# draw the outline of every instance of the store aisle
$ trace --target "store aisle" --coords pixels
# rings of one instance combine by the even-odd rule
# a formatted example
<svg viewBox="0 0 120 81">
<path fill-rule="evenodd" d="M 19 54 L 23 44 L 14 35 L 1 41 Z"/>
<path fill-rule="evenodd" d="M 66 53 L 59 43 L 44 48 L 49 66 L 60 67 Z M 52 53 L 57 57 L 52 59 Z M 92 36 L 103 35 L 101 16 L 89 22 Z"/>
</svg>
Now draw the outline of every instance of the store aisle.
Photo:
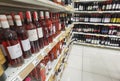
<svg viewBox="0 0 120 81">
<path fill-rule="evenodd" d="M 71 50 L 67 64 L 67 66 L 64 71 L 62 76 L 61 81 L 120 81 L 120 63 L 119 65 L 120 61 L 120 51 L 108 49 L 97 48 L 85 46 L 77 45 L 73 45 Z"/>
</svg>

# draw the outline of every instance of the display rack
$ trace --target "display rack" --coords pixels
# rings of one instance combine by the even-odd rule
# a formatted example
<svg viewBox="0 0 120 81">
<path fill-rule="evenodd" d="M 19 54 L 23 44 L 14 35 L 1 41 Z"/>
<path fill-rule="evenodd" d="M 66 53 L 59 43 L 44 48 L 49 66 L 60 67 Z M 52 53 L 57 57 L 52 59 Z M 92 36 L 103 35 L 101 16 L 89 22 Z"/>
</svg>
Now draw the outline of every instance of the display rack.
<svg viewBox="0 0 120 81">
<path fill-rule="evenodd" d="M 120 50 L 120 48 L 118 47 L 109 46 L 101 45 L 97 44 L 99 45 L 93 44 L 85 43 L 77 41 L 74 41 L 73 44 L 83 45 L 88 46 L 96 47 L 103 48 L 112 49 L 116 50 Z"/>
<path fill-rule="evenodd" d="M 87 24 L 94 25 L 98 25 L 111 26 L 120 26 L 120 24 L 107 23 L 98 23 L 86 22 L 74 22 L 74 24 Z"/>
<path fill-rule="evenodd" d="M 61 5 L 48 0 L 2 0 L 0 3 L 1 6 L 5 6 L 9 7 L 20 8 L 30 9 L 41 10 L 48 10 L 56 12 L 60 11 L 61 12 L 70 12 L 68 13 L 73 12 L 74 12 L 74 8 L 73 7 L 69 5 L 67 6 L 63 6 Z"/>
<path fill-rule="evenodd" d="M 70 32 L 73 26 L 73 24 L 70 25 L 66 28 L 69 28 L 65 31 L 63 31 L 59 34 L 61 35 L 59 35 L 54 39 L 52 43 L 51 43 L 47 46 L 40 50 L 40 52 L 32 55 L 31 58 L 25 59 L 25 63 L 21 66 L 16 68 L 12 67 L 8 67 L 8 68 L 5 72 L 7 76 L 7 77 L 6 81 L 20 81 L 24 80 L 24 79 L 37 65 L 48 53 L 50 50 L 51 52 L 51 50 L 57 43 L 63 39 L 64 39 L 68 32 L 69 33 Z M 58 61 L 54 62 L 57 64 L 58 64 Z M 48 77 L 52 74 L 50 73 Z"/>
<path fill-rule="evenodd" d="M 76 11 L 78 10 L 74 11 L 74 13 L 120 13 L 120 11 Z"/>
<path fill-rule="evenodd" d="M 78 32 L 73 32 L 73 34 L 80 34 L 87 35 L 100 36 L 107 37 L 111 37 L 120 38 L 120 36 L 113 35 L 109 35 L 97 34 L 90 33 Z"/>
</svg>

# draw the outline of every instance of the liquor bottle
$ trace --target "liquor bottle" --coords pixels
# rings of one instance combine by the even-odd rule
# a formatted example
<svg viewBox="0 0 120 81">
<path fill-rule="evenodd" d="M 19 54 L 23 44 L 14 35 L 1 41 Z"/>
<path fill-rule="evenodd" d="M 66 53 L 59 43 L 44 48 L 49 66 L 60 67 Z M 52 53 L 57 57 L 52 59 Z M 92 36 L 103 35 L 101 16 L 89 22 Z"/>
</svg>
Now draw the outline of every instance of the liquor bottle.
<svg viewBox="0 0 120 81">
<path fill-rule="evenodd" d="M 2 65 L 0 63 L 0 81 L 6 81 L 6 77 L 7 78 L 4 72 Z"/>
<path fill-rule="evenodd" d="M 22 24 L 22 23 L 21 19 L 19 15 L 15 15 L 14 17 L 16 24 L 17 28 L 16 26 L 16 30 L 18 37 L 19 41 L 20 41 L 23 53 L 24 58 L 28 58 L 32 55 L 31 50 L 30 42 L 28 36 L 27 30 L 25 28 Z"/>
<path fill-rule="evenodd" d="M 55 20 L 56 32 L 57 35 L 60 34 L 59 27 L 59 20 L 58 15 L 59 14 L 55 13 Z"/>
<path fill-rule="evenodd" d="M 32 20 L 30 11 L 26 11 L 27 27 L 26 25 L 26 27 L 29 39 L 30 41 L 32 54 L 33 53 L 39 52 L 40 47 L 39 46 L 38 36 L 37 31 L 35 24 L 32 23 Z"/>
<path fill-rule="evenodd" d="M 39 40 L 38 38 L 39 42 L 40 49 L 41 48 L 45 47 L 44 46 L 43 41 L 43 31 L 42 26 L 39 22 L 38 19 L 38 15 L 36 11 L 34 11 L 33 14 L 33 21 L 37 28 L 38 36 Z"/>
<path fill-rule="evenodd" d="M 53 37 L 54 39 L 57 35 L 56 22 L 55 13 L 50 13 L 50 17 L 52 22 L 52 27 L 53 33 Z"/>
<path fill-rule="evenodd" d="M 120 36 L 120 27 L 118 27 L 117 31 L 117 35 Z"/>
<path fill-rule="evenodd" d="M 52 42 L 53 40 L 53 35 L 52 37 L 53 33 L 52 31 L 53 31 L 52 25 L 52 21 L 50 19 L 50 14 L 47 10 L 45 13 L 45 17 L 46 27 L 46 32 L 47 30 L 46 34 L 46 38 L 48 38 L 48 44 Z"/>
<path fill-rule="evenodd" d="M 18 39 L 17 34 L 15 31 L 10 30 L 10 29 L 7 19 L 5 15 L 0 15 L 1 23 L 1 24 L 4 29 L 3 31 L 4 31 L 3 35 L 4 37 L 4 41 L 6 44 L 6 46 L 5 47 L 8 52 L 7 54 L 9 54 L 7 56 L 10 64 L 12 65 L 10 66 L 16 66 L 14 67 L 22 65 L 24 62 L 23 56 L 21 55 L 23 55 L 21 47 Z"/>
<path fill-rule="evenodd" d="M 8 66 L 7 57 L 7 52 L 4 47 L 2 43 L 3 43 L 3 35 L 2 37 L 3 33 L 3 29 L 1 27 L 1 22 L 0 25 L 0 63 L 2 66 L 4 70 L 6 70 Z"/>
<path fill-rule="evenodd" d="M 15 30 L 15 25 L 13 19 L 14 18 L 10 15 L 7 15 L 7 19 L 10 26 L 10 29 Z"/>
<path fill-rule="evenodd" d="M 110 23 L 111 14 L 110 16 L 110 14 L 105 14 L 103 18 L 102 19 L 102 23 Z"/>
</svg>

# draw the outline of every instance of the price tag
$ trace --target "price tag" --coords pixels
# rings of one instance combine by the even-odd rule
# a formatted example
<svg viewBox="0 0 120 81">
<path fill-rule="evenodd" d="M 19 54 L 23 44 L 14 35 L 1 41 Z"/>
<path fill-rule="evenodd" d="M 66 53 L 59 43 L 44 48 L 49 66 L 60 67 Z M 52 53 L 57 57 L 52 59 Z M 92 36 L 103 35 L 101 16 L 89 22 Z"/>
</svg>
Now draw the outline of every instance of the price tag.
<svg viewBox="0 0 120 81">
<path fill-rule="evenodd" d="M 24 81 L 19 77 L 21 76 L 18 76 L 16 77 L 11 81 Z"/>
<path fill-rule="evenodd" d="M 40 61 L 37 57 L 32 63 L 34 66 L 37 66 Z"/>
</svg>

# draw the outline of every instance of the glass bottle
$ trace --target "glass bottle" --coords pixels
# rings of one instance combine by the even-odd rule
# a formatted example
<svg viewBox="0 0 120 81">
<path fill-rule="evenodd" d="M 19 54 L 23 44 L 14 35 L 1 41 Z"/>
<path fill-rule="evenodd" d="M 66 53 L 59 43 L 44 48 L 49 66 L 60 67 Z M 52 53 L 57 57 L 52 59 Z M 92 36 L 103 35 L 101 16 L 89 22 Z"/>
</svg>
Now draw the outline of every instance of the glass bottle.
<svg viewBox="0 0 120 81">
<path fill-rule="evenodd" d="M 4 33 L 3 33 L 5 44 L 6 42 L 6 46 L 5 47 L 8 52 L 7 54 L 9 54 L 7 56 L 10 64 L 12 64 L 10 65 L 14 67 L 22 65 L 24 62 L 23 56 L 21 55 L 23 55 L 21 47 L 18 39 L 17 34 L 15 31 L 10 30 L 10 29 L 7 19 L 5 15 L 0 15 L 1 23 L 1 24 L 3 28 Z"/>
<path fill-rule="evenodd" d="M 39 40 L 38 38 L 39 42 L 40 49 L 41 48 L 45 47 L 44 46 L 43 41 L 43 31 L 42 26 L 38 21 L 38 14 L 35 10 L 33 13 L 33 21 L 37 28 L 38 36 Z"/>
<path fill-rule="evenodd" d="M 40 11 L 39 15 L 40 14 L 39 22 L 41 25 L 43 29 L 43 40 L 44 46 L 48 45 L 49 44 L 48 41 L 48 28 L 46 27 L 46 23 L 44 13 L 43 11 Z"/>
<path fill-rule="evenodd" d="M 39 48 L 38 36 L 36 27 L 32 22 L 31 14 L 30 11 L 26 11 L 27 25 L 26 27 L 29 39 L 30 40 L 31 48 L 32 53 L 36 53 L 39 52 L 40 46 Z"/>
<path fill-rule="evenodd" d="M 24 58 L 27 58 L 31 56 L 31 54 L 32 56 L 30 43 L 27 32 L 25 28 L 22 24 L 21 19 L 19 15 L 15 15 L 14 17 L 16 24 L 17 28 L 16 26 L 16 30 L 18 37 L 19 41 L 20 41 L 23 53 Z"/>
<path fill-rule="evenodd" d="M 53 32 L 52 27 L 52 21 L 50 19 L 50 15 L 48 11 L 45 12 L 45 16 L 46 28 L 47 32 L 48 30 L 46 37 L 47 39 L 48 37 L 48 43 L 51 43 L 53 40 L 52 33 L 53 35 L 52 30 Z"/>
</svg>

